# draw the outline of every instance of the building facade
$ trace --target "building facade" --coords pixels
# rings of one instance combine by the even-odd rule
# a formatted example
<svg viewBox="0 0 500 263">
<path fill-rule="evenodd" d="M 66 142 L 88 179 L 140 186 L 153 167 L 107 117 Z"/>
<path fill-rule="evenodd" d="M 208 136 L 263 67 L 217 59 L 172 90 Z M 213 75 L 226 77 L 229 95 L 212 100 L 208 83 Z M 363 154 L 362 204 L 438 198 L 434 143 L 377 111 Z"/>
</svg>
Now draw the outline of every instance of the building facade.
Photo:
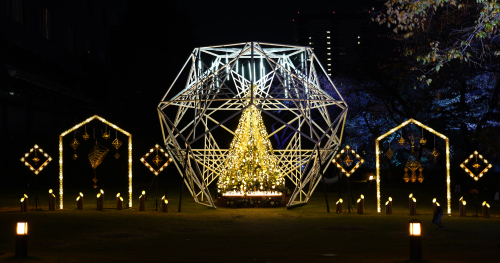
<svg viewBox="0 0 500 263">
<path fill-rule="evenodd" d="M 300 13 L 296 14 L 293 20 L 295 24 L 294 28 L 294 40 L 295 44 L 305 46 L 311 46 L 315 53 L 330 76 L 334 72 L 344 67 L 353 65 L 359 61 L 368 49 L 370 40 L 370 35 L 368 31 L 368 26 L 369 13 L 353 14 L 342 14 L 333 12 L 331 13 L 322 13 L 318 14 L 308 13 Z"/>
<path fill-rule="evenodd" d="M 54 155 L 57 155 L 57 136 L 83 117 L 106 112 L 106 105 L 110 97 L 107 87 L 114 74 L 106 59 L 110 33 L 116 6 L 111 1 L 101 0 L 77 0 L 67 1 L 45 0 L 4 0 L 0 6 L 0 148 L 11 151 L 0 150 L 0 159 L 7 162 L 12 161 L 12 165 L 17 164 L 24 151 L 30 148 L 36 143 Z"/>
</svg>

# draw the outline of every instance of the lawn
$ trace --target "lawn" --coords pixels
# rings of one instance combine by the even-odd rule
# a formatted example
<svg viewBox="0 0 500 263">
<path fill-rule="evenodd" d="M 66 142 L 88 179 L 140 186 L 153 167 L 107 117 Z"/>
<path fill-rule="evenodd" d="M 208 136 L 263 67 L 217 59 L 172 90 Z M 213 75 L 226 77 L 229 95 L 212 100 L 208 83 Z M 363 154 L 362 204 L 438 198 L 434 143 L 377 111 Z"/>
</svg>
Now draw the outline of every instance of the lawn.
<svg viewBox="0 0 500 263">
<path fill-rule="evenodd" d="M 76 197 L 80 189 L 65 189 L 65 210 L 48 211 L 46 194 L 39 194 L 43 211 L 34 211 L 34 192 L 27 193 L 30 197 L 29 211 L 25 213 L 19 212 L 19 200 L 24 192 L 14 189 L 0 193 L 0 262 L 273 262 L 409 262 L 408 220 L 418 217 L 422 222 L 422 253 L 424 262 L 500 262 L 500 211 L 498 203 L 488 200 L 492 207 L 491 218 L 470 217 L 475 211 L 473 196 L 466 196 L 468 217 L 458 217 L 458 200 L 462 194 L 452 192 L 452 216 L 443 216 L 444 231 L 432 224 L 432 198 L 437 197 L 442 206 L 446 206 L 446 188 L 396 182 L 382 185 L 382 198 L 383 204 L 390 195 L 394 201 L 394 215 L 376 214 L 375 184 L 352 183 L 354 199 L 365 194 L 365 214 L 347 213 L 335 214 L 335 202 L 339 195 L 335 187 L 327 187 L 331 213 L 327 212 L 321 183 L 307 205 L 288 210 L 284 208 L 256 208 L 242 209 L 220 208 L 215 210 L 196 204 L 186 190 L 183 197 L 182 212 L 177 212 L 179 193 L 171 190 L 169 201 L 169 213 L 154 211 L 154 195 L 149 195 L 145 212 L 138 212 L 138 198 L 140 190 L 147 189 L 147 185 L 134 186 L 133 208 L 120 211 L 114 210 L 116 190 L 105 189 L 105 211 L 95 211 L 95 195 L 99 189 L 90 189 L 84 192 L 84 211 L 76 210 Z M 21 260 L 14 258 L 15 229 L 16 220 L 27 220 L 29 224 L 29 258 Z M 409 216 L 408 196 L 412 191 L 417 199 L 417 216 Z M 347 210 L 347 199 L 343 207 Z M 344 191 L 342 198 L 348 197 Z"/>
</svg>

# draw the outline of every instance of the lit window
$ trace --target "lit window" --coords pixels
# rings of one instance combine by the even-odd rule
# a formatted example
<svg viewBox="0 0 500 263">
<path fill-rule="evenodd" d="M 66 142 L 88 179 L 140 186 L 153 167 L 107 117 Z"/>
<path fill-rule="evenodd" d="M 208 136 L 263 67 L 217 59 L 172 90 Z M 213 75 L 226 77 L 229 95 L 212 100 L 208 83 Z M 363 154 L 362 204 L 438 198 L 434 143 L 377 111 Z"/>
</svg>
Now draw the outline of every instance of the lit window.
<svg viewBox="0 0 500 263">
<path fill-rule="evenodd" d="M 358 36 L 358 40 L 360 37 L 361 36 Z"/>
<path fill-rule="evenodd" d="M 314 50 L 314 48 L 311 49 Z"/>
<path fill-rule="evenodd" d="M 326 64 L 329 66 L 331 66 L 331 64 Z"/>
<path fill-rule="evenodd" d="M 327 42 L 327 44 L 330 44 L 330 42 Z"/>
<path fill-rule="evenodd" d="M 327 55 L 331 55 L 331 53 L 327 53 Z"/>
<path fill-rule="evenodd" d="M 360 44 L 360 42 L 357 43 Z"/>
<path fill-rule="evenodd" d="M 329 35 L 328 37 L 327 35 L 327 39 L 330 39 Z"/>
<path fill-rule="evenodd" d="M 331 58 L 326 59 L 329 60 L 331 60 Z"/>
<path fill-rule="evenodd" d="M 328 47 L 327 47 L 328 50 L 332 48 Z"/>
<path fill-rule="evenodd" d="M 326 31 L 327 34 L 331 33 L 329 32 L 331 31 Z"/>
<path fill-rule="evenodd" d="M 330 72 L 328 75 L 331 76 Z"/>
<path fill-rule="evenodd" d="M 312 42 L 309 42 L 309 45 L 312 45 Z"/>
<path fill-rule="evenodd" d="M 311 39 L 311 37 L 308 38 Z M 358 38 L 359 38 L 359 37 L 358 36 Z"/>
<path fill-rule="evenodd" d="M 328 71 L 331 71 L 331 69 L 328 69 Z"/>
</svg>

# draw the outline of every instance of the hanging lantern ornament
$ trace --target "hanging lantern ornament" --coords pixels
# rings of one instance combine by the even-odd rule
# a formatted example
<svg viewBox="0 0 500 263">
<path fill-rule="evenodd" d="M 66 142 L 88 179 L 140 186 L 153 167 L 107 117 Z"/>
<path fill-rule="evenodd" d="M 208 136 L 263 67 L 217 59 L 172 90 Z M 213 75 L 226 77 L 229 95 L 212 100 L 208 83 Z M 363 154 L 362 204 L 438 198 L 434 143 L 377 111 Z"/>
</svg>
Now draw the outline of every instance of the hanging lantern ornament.
<svg viewBox="0 0 500 263">
<path fill-rule="evenodd" d="M 434 136 L 434 148 L 432 152 L 431 153 L 432 156 L 434 160 L 434 162 L 437 162 L 437 158 L 440 154 L 438 150 L 436 149 L 435 144 L 435 134 Z"/>
<path fill-rule="evenodd" d="M 349 167 L 352 165 L 353 161 L 349 156 L 348 151 L 346 154 L 346 159 L 345 157 L 344 162 L 348 168 Z"/>
<path fill-rule="evenodd" d="M 76 150 L 80 144 L 77 140 L 76 141 L 75 135 L 74 133 L 74 138 L 70 144 L 71 146 L 74 150 L 74 155 L 72 156 L 73 160 L 76 160 L 78 157 L 76 153 Z"/>
<path fill-rule="evenodd" d="M 161 165 L 160 164 L 163 160 L 158 154 L 158 148 L 156 148 L 156 155 L 153 159 L 153 163 L 157 166 Z"/>
<path fill-rule="evenodd" d="M 109 140 L 110 135 L 107 131 L 107 124 L 105 127 L 105 131 L 102 136 L 103 138 L 107 140 L 108 138 Z"/>
<path fill-rule="evenodd" d="M 424 137 L 424 131 L 422 127 L 422 137 L 420 141 L 420 145 L 422 145 L 422 146 L 426 144 L 426 139 Z"/>
<path fill-rule="evenodd" d="M 407 173 L 409 169 L 405 167 L 404 169 L 405 173 L 403 179 L 406 183 L 408 183 L 410 179 L 408 173 Z"/>
<path fill-rule="evenodd" d="M 92 167 L 94 170 L 94 179 L 91 180 L 94 182 L 94 188 L 97 188 L 96 182 L 99 180 L 96 177 L 96 169 L 102 162 L 106 156 L 109 151 L 110 150 L 100 144 L 99 144 L 96 139 L 95 145 L 92 149 L 90 153 L 88 154 L 88 158 Z"/>
<path fill-rule="evenodd" d="M 419 173 L 420 172 L 417 180 L 421 183 L 422 183 L 424 179 L 423 172 L 423 167 L 420 167 L 419 169 Z"/>
<path fill-rule="evenodd" d="M 394 154 L 390 147 L 391 146 L 391 142 L 389 142 L 389 148 L 387 152 L 386 151 L 385 155 L 389 160 L 393 157 Z"/>
<path fill-rule="evenodd" d="M 117 139 L 117 132 L 115 129 L 115 139 L 112 143 L 112 144 L 116 150 L 116 154 L 113 156 L 117 159 L 119 159 L 120 155 L 121 154 L 118 154 L 117 150 L 122 144 L 122 142 L 121 141 Z"/>
<path fill-rule="evenodd" d="M 402 134 L 402 132 L 401 130 L 400 139 L 398 141 L 401 146 L 405 144 L 405 141 Z"/>
<path fill-rule="evenodd" d="M 410 138 L 410 142 L 412 149 L 409 157 L 406 164 L 405 165 L 405 171 L 406 173 L 407 172 L 406 168 L 412 171 L 411 178 L 411 182 L 413 183 L 417 181 L 417 179 L 416 170 L 419 169 L 420 173 L 424 169 L 421 166 L 420 162 L 418 160 L 416 153 L 414 149 L 414 139 L 413 134 Z M 407 174 L 405 173 L 405 178 L 406 176 Z M 405 182 L 407 180 L 404 178 Z M 419 168 L 422 168 L 421 171 Z"/>
<path fill-rule="evenodd" d="M 86 124 L 85 126 L 85 132 L 82 136 L 84 140 L 86 140 L 90 138 L 90 137 L 87 133 L 86 128 Z"/>
</svg>

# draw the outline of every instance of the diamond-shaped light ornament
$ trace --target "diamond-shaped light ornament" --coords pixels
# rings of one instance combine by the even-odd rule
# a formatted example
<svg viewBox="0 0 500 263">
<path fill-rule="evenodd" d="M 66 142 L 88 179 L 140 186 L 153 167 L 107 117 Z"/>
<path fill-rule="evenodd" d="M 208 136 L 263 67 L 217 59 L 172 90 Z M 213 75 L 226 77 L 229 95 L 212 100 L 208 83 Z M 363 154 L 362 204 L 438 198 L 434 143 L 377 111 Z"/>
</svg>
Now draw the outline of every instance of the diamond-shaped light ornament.
<svg viewBox="0 0 500 263">
<path fill-rule="evenodd" d="M 435 147 L 432 152 L 431 153 L 431 154 L 434 159 L 434 161 L 436 161 L 438 156 L 441 154 L 439 152 Z"/>
<path fill-rule="evenodd" d="M 116 138 L 114 139 L 116 140 L 113 140 L 112 145 L 116 148 L 114 149 L 118 149 L 122 144 L 122 142 Z"/>
<path fill-rule="evenodd" d="M 37 175 L 41 171 L 51 162 L 52 158 L 37 145 L 35 144 L 33 148 L 20 159 L 25 165 L 26 166 Z M 40 152 L 47 159 L 39 166 L 37 165 L 40 160 L 37 156 L 36 152 Z M 34 152 L 35 152 L 35 157 L 31 159 L 35 164 L 35 166 L 33 166 L 27 161 L 28 157 Z"/>
<path fill-rule="evenodd" d="M 77 138 L 73 139 L 71 143 L 70 144 L 73 149 L 76 150 L 77 148 L 80 144 L 76 139 Z"/>
<path fill-rule="evenodd" d="M 352 149 L 351 149 L 349 145 L 345 145 L 347 146 L 337 154 L 332 160 L 332 161 L 341 171 L 343 173 L 348 177 L 354 173 L 364 162 L 364 159 Z M 351 153 L 355 158 L 359 160 L 356 164 L 350 171 L 346 171 L 341 165 L 342 161 L 341 157 L 344 153 L 348 156 L 343 161 L 347 164 L 347 159 L 349 159 L 351 164 L 355 161 L 351 159 L 350 160 L 348 153 Z M 351 166 L 350 165 L 346 165 L 349 166 Z"/>
<path fill-rule="evenodd" d="M 167 154 L 157 143 L 154 148 L 150 149 L 150 151 L 143 156 L 140 160 L 147 168 L 157 176 L 160 172 L 164 170 L 164 168 L 170 164 L 173 160 Z M 160 151 L 166 158 L 166 160 L 161 167 L 157 170 L 154 169 L 146 160 L 147 157 L 152 154 L 156 149 L 156 152 Z M 153 161 L 157 167 L 162 163 L 162 159 L 158 154 L 153 158 Z"/>
<path fill-rule="evenodd" d="M 492 168 L 492 164 L 490 163 L 481 155 L 476 151 L 473 151 L 475 152 L 468 157 L 460 166 L 464 171 L 468 174 L 476 181 L 477 181 L 488 171 Z M 477 157 L 478 158 L 483 161 L 486 166 L 478 175 L 476 175 L 466 167 L 466 164 L 473 159 L 475 157 L 477 161 Z M 477 170 L 480 166 L 477 162 L 472 166 Z"/>
<path fill-rule="evenodd" d="M 389 159 L 391 159 L 393 156 L 394 155 L 393 151 L 389 148 L 389 149 L 385 154 L 385 156 Z"/>
<path fill-rule="evenodd" d="M 346 158 L 345 157 L 344 162 L 346 165 L 348 167 L 352 165 L 353 161 L 349 156 L 347 152 L 346 155 L 347 155 Z"/>
</svg>

